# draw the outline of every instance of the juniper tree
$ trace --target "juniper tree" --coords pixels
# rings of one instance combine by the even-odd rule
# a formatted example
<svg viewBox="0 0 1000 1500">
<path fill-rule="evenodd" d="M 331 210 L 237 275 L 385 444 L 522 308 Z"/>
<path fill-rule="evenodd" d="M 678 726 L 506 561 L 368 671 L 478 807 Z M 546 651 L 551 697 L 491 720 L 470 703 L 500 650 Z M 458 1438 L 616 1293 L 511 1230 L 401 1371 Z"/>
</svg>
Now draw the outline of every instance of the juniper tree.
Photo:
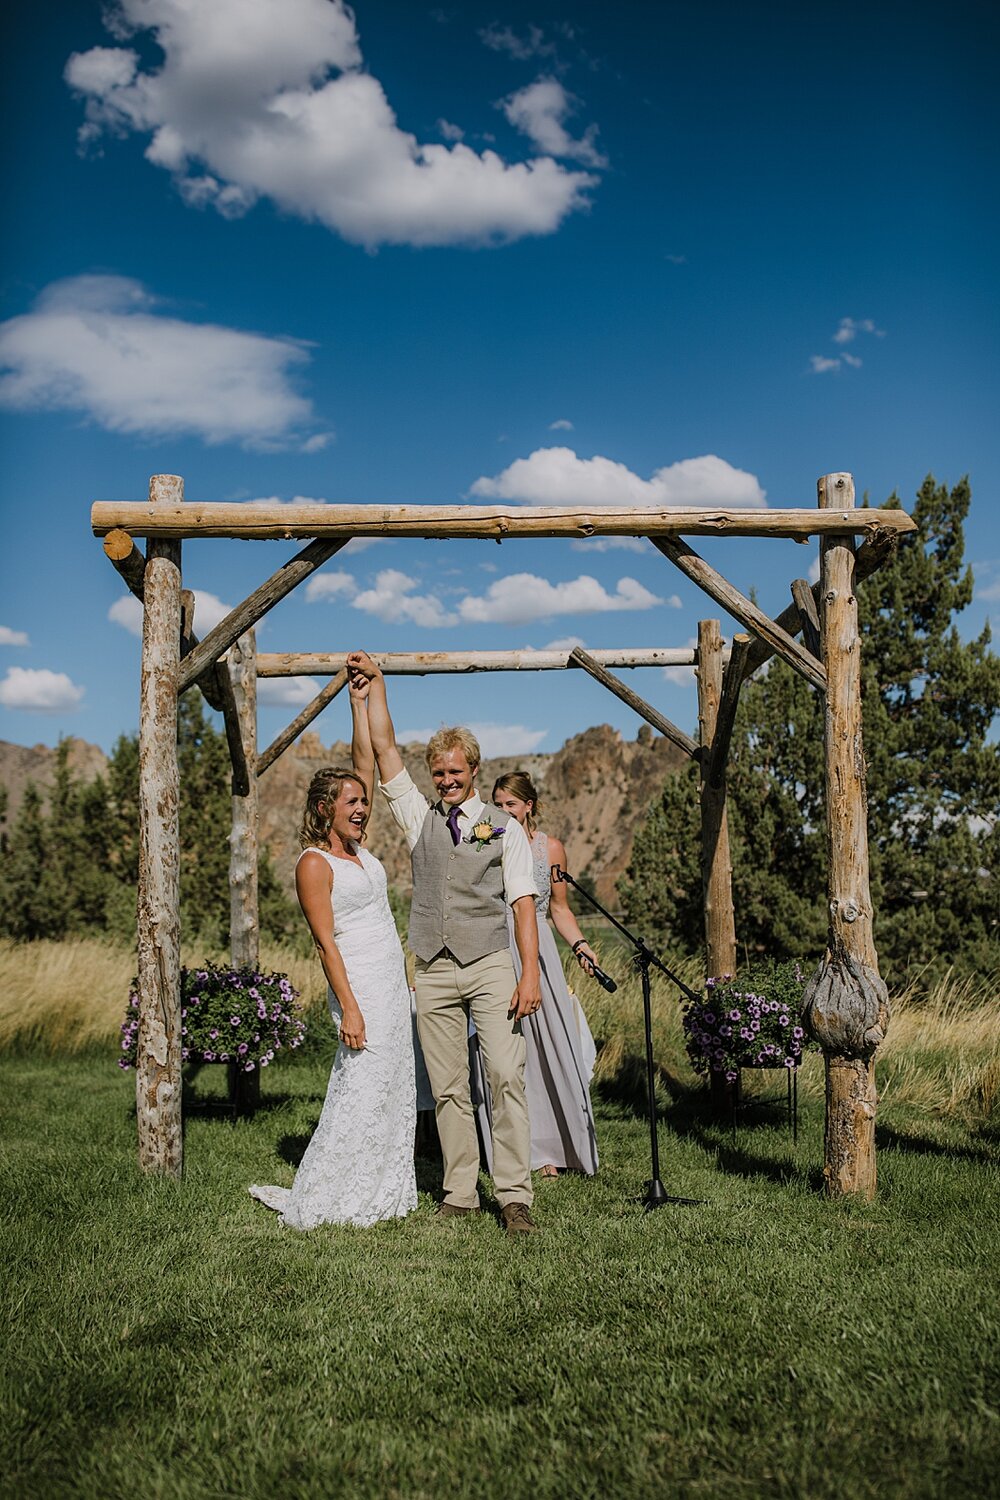
<svg viewBox="0 0 1000 1500">
<path fill-rule="evenodd" d="M 867 765 L 871 872 L 876 941 L 884 969 L 899 971 L 909 963 L 957 964 L 960 968 L 995 966 L 1000 960 L 998 917 L 1000 750 L 988 736 L 1000 706 L 1000 659 L 991 650 L 988 626 L 972 641 L 962 641 L 953 620 L 971 602 L 973 579 L 964 561 L 964 525 L 971 497 L 966 479 L 950 490 L 929 476 L 918 493 L 913 515 L 919 529 L 901 539 L 896 557 L 858 587 L 863 667 L 863 730 Z M 786 665 L 775 660 L 766 674 L 744 685 L 727 778 L 737 937 L 741 955 L 817 957 L 826 937 L 822 700 Z M 686 938 L 693 951 L 703 943 L 695 774 L 671 776 L 635 842 L 631 865 L 619 888 L 631 921 L 660 934 Z"/>
</svg>

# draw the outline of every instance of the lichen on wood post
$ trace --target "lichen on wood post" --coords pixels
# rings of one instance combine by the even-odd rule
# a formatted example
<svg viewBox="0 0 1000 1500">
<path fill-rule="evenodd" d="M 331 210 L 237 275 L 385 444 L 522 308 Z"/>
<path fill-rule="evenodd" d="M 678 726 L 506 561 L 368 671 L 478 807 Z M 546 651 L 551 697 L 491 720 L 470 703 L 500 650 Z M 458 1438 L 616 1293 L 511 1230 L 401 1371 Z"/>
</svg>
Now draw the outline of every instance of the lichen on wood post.
<svg viewBox="0 0 1000 1500">
<path fill-rule="evenodd" d="M 230 956 L 233 967 L 256 966 L 259 960 L 258 834 L 258 784 L 254 769 L 245 782 L 234 769 L 230 847 Z M 244 766 L 255 769 L 257 760 L 257 704 L 255 635 L 252 630 L 245 633 L 229 650 L 227 662 L 220 664 L 220 671 L 227 671 L 231 680 Z M 240 1072 L 237 1064 L 230 1064 L 230 1088 L 238 1109 L 253 1109 L 259 1098 L 259 1073 Z"/>
<path fill-rule="evenodd" d="M 853 537 L 833 534 L 822 538 L 820 594 L 821 646 L 826 673 L 825 744 L 829 914 L 828 953 L 806 986 L 803 1015 L 807 1030 L 823 1047 L 826 1072 L 826 1114 L 824 1160 L 825 1192 L 832 1197 L 854 1195 L 870 1200 L 876 1189 L 875 1123 L 877 1099 L 873 1057 L 888 1028 L 889 1012 L 887 990 L 879 974 L 873 934 L 869 875 L 866 782 L 862 735 L 861 671 Z M 854 486 L 850 474 L 829 474 L 819 481 L 819 506 L 841 510 L 853 506 Z"/>
<path fill-rule="evenodd" d="M 181 1046 L 177 709 L 181 614 L 181 543 L 172 541 L 150 542 L 143 578 L 144 607 L 141 670 L 139 748 L 139 882 L 137 911 L 139 1018 L 136 1077 L 139 1164 L 142 1171 L 178 1178 L 182 1173 Z M 178 476 L 158 475 L 150 479 L 150 502 L 175 503 L 183 499 L 183 482 Z"/>
<path fill-rule="evenodd" d="M 723 646 L 719 621 L 703 620 L 698 625 L 698 662 L 696 670 L 701 748 L 700 769 L 701 856 L 704 909 L 707 975 L 711 977 L 734 974 L 736 966 L 736 943 L 732 888 L 732 869 L 728 825 L 726 784 L 724 776 L 718 786 L 713 786 L 709 770 L 712 746 L 716 731 L 723 685 Z M 713 1071 L 709 1075 L 713 1108 L 718 1114 L 731 1113 L 738 1101 L 740 1084 L 728 1082 L 723 1075 Z"/>
</svg>

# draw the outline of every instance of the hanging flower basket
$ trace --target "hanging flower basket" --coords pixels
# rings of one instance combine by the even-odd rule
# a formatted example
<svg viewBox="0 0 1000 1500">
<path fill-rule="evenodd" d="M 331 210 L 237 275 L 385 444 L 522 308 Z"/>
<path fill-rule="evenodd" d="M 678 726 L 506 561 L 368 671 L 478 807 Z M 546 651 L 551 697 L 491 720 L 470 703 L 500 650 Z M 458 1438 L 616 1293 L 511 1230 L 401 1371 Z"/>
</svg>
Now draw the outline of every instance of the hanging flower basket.
<svg viewBox="0 0 1000 1500">
<path fill-rule="evenodd" d="M 253 1073 L 268 1066 L 281 1048 L 294 1049 L 301 1045 L 307 1030 L 297 1002 L 298 994 L 286 974 L 262 972 L 251 967 L 234 968 L 203 968 L 195 970 L 181 969 L 181 1008 L 182 1062 L 228 1063 L 241 1073 Z M 121 1033 L 119 1066 L 126 1069 L 136 1067 L 139 1014 L 137 980 L 133 980 Z"/>
<path fill-rule="evenodd" d="M 809 1045 L 799 1018 L 805 979 L 800 963 L 792 962 L 752 966 L 737 976 L 724 975 L 706 980 L 706 998 L 684 1004 L 683 1025 L 688 1055 L 697 1073 L 722 1075 L 729 1084 L 737 1082 L 741 1068 L 796 1068 Z"/>
</svg>

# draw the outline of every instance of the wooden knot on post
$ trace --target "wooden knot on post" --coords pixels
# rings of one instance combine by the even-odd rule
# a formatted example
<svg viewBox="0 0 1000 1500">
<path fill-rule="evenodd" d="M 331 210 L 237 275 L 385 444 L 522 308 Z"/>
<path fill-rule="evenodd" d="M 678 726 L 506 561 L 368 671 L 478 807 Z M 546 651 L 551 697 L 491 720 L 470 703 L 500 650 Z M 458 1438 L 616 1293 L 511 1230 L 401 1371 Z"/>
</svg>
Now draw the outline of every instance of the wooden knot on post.
<svg viewBox="0 0 1000 1500">
<path fill-rule="evenodd" d="M 852 955 L 845 953 L 839 958 L 827 958 L 819 966 L 806 985 L 803 998 L 802 1022 L 809 1035 L 820 1044 L 826 1053 L 868 1061 L 884 1039 L 889 1020 L 888 990 L 877 971 Z"/>
<path fill-rule="evenodd" d="M 498 545 L 501 545 L 505 535 L 509 534 L 510 528 L 510 518 L 502 516 L 497 519 L 497 526 L 498 534 L 494 539 Z"/>
</svg>

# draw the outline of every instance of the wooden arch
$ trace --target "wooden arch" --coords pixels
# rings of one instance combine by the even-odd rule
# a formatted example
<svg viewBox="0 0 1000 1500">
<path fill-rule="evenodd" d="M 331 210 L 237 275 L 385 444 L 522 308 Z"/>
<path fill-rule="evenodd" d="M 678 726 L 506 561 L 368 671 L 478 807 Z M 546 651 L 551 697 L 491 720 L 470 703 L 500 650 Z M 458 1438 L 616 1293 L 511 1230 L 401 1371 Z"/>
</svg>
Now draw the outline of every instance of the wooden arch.
<svg viewBox="0 0 1000 1500">
<path fill-rule="evenodd" d="M 95 503 L 92 528 L 129 588 L 144 603 L 140 700 L 140 864 L 137 920 L 140 1015 L 136 1072 L 140 1169 L 178 1177 L 182 1169 L 177 697 L 195 682 L 223 715 L 233 768 L 232 962 L 257 962 L 257 779 L 346 684 L 343 655 L 313 653 L 257 655 L 253 631 L 259 619 L 354 537 L 482 538 L 499 542 L 525 537 L 643 536 L 744 628 L 725 654 L 718 620 L 700 622 L 697 650 L 421 653 L 383 655 L 379 660 L 388 674 L 582 668 L 700 763 L 707 972 L 733 972 L 736 956 L 725 796 L 725 767 L 742 682 L 777 654 L 826 697 L 825 762 L 828 845 L 829 933 L 827 955 L 806 993 L 810 1028 L 823 1046 L 826 1068 L 825 1182 L 827 1194 L 873 1196 L 876 1187 L 874 1055 L 889 1020 L 872 933 L 860 692 L 860 648 L 854 585 L 881 565 L 914 522 L 904 511 L 856 508 L 853 478 L 840 472 L 818 480 L 818 509 L 627 508 L 186 504 L 180 476 L 153 475 L 147 503 Z M 201 537 L 311 540 L 200 641 L 194 632 L 194 596 L 181 587 L 181 541 Z M 684 536 L 820 537 L 821 577 L 815 587 L 796 579 L 789 607 L 774 621 L 694 551 Z M 697 670 L 700 732 L 696 743 L 614 675 L 610 668 L 690 663 Z M 260 755 L 256 743 L 256 676 L 317 675 L 330 678 L 314 699 Z M 145 557 L 134 538 L 148 539 Z"/>
</svg>

